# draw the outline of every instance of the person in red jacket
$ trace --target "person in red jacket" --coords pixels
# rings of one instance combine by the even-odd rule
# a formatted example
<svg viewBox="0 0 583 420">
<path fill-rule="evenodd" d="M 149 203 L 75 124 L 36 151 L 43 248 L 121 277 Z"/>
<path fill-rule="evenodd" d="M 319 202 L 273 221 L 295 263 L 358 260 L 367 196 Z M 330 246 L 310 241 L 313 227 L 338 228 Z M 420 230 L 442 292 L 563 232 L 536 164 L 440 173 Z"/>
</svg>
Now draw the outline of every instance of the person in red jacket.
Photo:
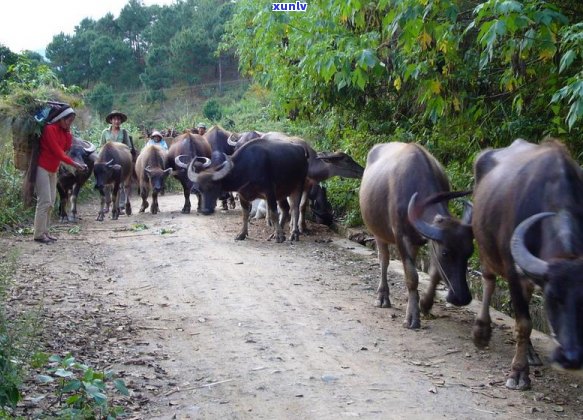
<svg viewBox="0 0 583 420">
<path fill-rule="evenodd" d="M 68 164 L 79 170 L 87 170 L 87 165 L 73 161 L 66 153 L 72 145 L 72 135 L 70 131 L 71 125 L 75 118 L 75 112 L 68 104 L 52 110 L 47 118 L 48 122 L 44 127 L 40 138 L 37 165 L 35 186 L 37 201 L 34 223 L 34 240 L 46 244 L 58 240 L 49 234 L 50 216 L 56 199 L 57 173 L 61 162 Z"/>
</svg>

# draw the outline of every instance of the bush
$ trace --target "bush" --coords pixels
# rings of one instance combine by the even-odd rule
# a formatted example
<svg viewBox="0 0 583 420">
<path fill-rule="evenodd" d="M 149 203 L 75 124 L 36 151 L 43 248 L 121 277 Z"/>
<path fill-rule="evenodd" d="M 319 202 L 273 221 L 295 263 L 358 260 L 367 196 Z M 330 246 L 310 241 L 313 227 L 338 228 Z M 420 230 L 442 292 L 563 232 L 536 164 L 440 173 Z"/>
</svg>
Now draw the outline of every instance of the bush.
<svg viewBox="0 0 583 420">
<path fill-rule="evenodd" d="M 203 107 L 203 115 L 208 119 L 212 121 L 217 121 L 221 119 L 223 114 L 222 108 L 218 101 L 212 99 L 207 101 Z"/>
</svg>

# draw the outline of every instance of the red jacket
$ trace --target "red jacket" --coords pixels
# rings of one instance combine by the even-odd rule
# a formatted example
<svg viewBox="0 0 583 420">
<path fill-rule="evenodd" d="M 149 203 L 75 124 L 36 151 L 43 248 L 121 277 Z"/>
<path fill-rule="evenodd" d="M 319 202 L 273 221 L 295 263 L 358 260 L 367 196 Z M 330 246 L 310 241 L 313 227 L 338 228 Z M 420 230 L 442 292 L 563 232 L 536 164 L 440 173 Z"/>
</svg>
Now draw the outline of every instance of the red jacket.
<svg viewBox="0 0 583 420">
<path fill-rule="evenodd" d="M 49 124 L 44 127 L 40 140 L 40 148 L 38 160 L 38 165 L 49 172 L 56 173 L 62 160 L 69 165 L 73 165 L 73 161 L 66 153 L 70 148 L 72 144 L 72 136 L 70 132 L 63 129 L 57 123 L 53 124 Z"/>
</svg>

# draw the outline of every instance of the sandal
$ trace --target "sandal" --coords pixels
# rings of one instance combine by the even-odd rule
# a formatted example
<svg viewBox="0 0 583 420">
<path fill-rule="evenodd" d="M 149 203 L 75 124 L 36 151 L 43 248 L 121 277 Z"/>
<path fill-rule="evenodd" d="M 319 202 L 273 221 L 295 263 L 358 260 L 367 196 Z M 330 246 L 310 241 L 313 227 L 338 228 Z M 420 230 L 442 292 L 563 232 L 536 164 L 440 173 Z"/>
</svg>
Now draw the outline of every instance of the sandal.
<svg viewBox="0 0 583 420">
<path fill-rule="evenodd" d="M 39 242 L 44 244 L 48 244 L 52 243 L 51 239 L 48 238 L 46 234 L 38 238 L 34 238 L 34 241 Z"/>
</svg>

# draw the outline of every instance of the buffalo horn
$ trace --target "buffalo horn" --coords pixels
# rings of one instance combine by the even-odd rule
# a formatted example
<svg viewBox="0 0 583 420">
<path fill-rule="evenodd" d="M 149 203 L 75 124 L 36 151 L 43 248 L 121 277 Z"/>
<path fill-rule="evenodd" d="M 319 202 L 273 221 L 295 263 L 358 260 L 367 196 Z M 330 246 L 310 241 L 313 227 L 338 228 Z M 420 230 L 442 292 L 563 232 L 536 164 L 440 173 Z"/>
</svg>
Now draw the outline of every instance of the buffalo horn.
<svg viewBox="0 0 583 420">
<path fill-rule="evenodd" d="M 418 194 L 416 191 L 412 196 L 409 202 L 408 209 L 408 216 L 409 220 L 416 230 L 420 233 L 425 237 L 432 240 L 438 241 L 442 240 L 443 236 L 443 232 L 438 228 L 433 225 L 426 222 L 421 217 L 424 211 L 425 206 L 421 203 L 422 204 L 417 203 L 416 200 Z"/>
<path fill-rule="evenodd" d="M 188 166 L 188 164 L 183 163 L 181 160 L 182 157 L 188 155 L 178 155 L 177 157 L 176 155 L 175 162 L 176 166 L 186 169 Z"/>
<path fill-rule="evenodd" d="M 236 147 L 240 138 L 240 136 L 236 133 L 231 133 L 227 139 L 228 146 L 229 145 L 233 147 Z"/>
<path fill-rule="evenodd" d="M 114 159 L 110 159 L 109 161 L 104 164 L 108 167 L 112 166 L 112 165 L 114 161 Z"/>
<path fill-rule="evenodd" d="M 203 168 L 207 168 L 211 165 L 211 161 L 209 158 L 205 157 L 199 157 L 197 156 L 192 160 L 188 166 L 188 170 L 187 175 L 190 180 L 194 183 L 197 183 L 198 174 L 196 173 L 195 166 L 201 167 Z"/>
<path fill-rule="evenodd" d="M 229 174 L 234 165 L 230 157 L 229 157 L 225 155 L 226 159 L 217 169 L 214 173 L 213 172 L 212 179 L 213 181 L 217 181 L 222 179 Z"/>
<path fill-rule="evenodd" d="M 537 222 L 544 218 L 555 215 L 553 212 L 542 212 L 529 217 L 520 223 L 515 229 L 512 236 L 510 245 L 512 256 L 516 264 L 530 277 L 537 280 L 543 279 L 548 269 L 548 263 L 545 261 L 534 256 L 527 248 L 525 242 L 525 236 L 529 229 Z"/>
<path fill-rule="evenodd" d="M 83 147 L 84 151 L 89 154 L 94 152 L 96 149 L 95 145 L 87 141 L 83 141 L 84 145 L 86 145 L 86 147 Z"/>
<path fill-rule="evenodd" d="M 150 175 L 151 174 L 151 170 L 149 165 L 145 167 L 144 170 L 146 173 Z"/>
</svg>

